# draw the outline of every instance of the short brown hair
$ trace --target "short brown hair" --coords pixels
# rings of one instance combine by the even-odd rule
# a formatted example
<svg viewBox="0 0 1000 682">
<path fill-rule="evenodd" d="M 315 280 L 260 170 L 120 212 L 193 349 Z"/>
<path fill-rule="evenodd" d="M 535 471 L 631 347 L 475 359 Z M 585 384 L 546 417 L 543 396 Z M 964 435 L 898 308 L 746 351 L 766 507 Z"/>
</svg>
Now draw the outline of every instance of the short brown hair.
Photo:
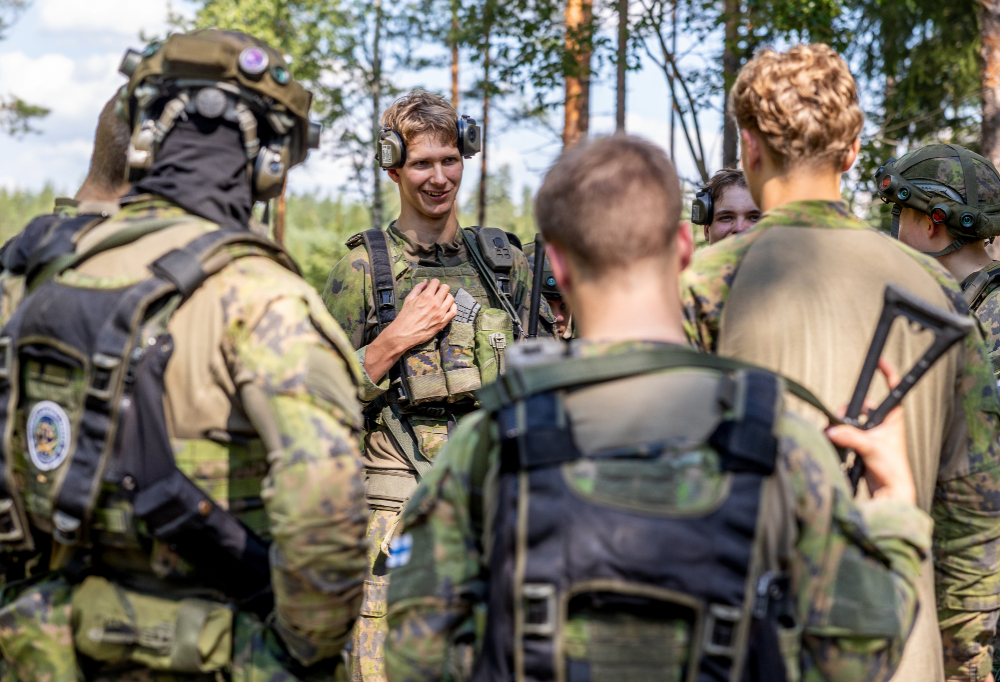
<svg viewBox="0 0 1000 682">
<path fill-rule="evenodd" d="M 119 191 L 127 185 L 127 158 L 131 134 L 128 124 L 115 112 L 121 90 L 105 104 L 101 112 L 95 134 L 94 145 L 89 171 L 85 184 L 97 191 L 108 193 Z"/>
<path fill-rule="evenodd" d="M 454 107 L 444 98 L 417 87 L 409 93 L 397 99 L 382 115 L 382 125 L 395 131 L 402 136 L 404 144 L 409 144 L 417 136 L 428 132 L 444 143 L 458 145 L 458 116 Z"/>
<path fill-rule="evenodd" d="M 718 203 L 721 199 L 726 189 L 735 186 L 747 188 L 747 182 L 744 174 L 742 170 L 725 168 L 718 171 L 712 177 L 702 188 L 710 193 L 713 203 Z"/>
<path fill-rule="evenodd" d="M 839 165 L 844 159 L 861 130 L 864 119 L 859 102 L 856 84 L 845 61 L 831 48 L 824 44 L 799 44 L 781 54 L 769 48 L 759 53 L 743 67 L 730 93 L 730 107 L 739 128 L 759 132 L 778 161 L 786 165 L 802 161 L 827 161 Z"/>
<path fill-rule="evenodd" d="M 584 276 L 601 276 L 612 270 L 628 267 L 640 260 L 666 256 L 673 249 L 680 218 L 681 204 L 680 186 L 676 170 L 662 149 L 649 142 L 628 135 L 614 135 L 576 146 L 562 155 L 547 174 L 535 201 L 535 211 L 539 228 L 545 239 L 565 249 L 582 269 Z"/>
</svg>

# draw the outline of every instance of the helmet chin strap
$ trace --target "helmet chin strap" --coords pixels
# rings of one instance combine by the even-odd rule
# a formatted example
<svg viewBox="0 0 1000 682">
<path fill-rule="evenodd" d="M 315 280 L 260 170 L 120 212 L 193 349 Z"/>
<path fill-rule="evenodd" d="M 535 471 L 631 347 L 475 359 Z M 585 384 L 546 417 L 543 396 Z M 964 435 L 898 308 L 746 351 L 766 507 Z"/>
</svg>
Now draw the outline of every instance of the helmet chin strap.
<svg viewBox="0 0 1000 682">
<path fill-rule="evenodd" d="M 892 214 L 891 233 L 892 238 L 897 239 L 899 238 L 900 217 L 902 205 L 894 202 L 891 214 Z"/>
</svg>

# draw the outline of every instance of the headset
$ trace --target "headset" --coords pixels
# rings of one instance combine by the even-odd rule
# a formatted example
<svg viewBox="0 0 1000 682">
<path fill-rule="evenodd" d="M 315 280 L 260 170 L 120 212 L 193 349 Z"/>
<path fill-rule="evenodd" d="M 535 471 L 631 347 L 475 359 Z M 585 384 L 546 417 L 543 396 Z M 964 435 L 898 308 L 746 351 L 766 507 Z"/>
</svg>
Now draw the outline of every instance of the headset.
<svg viewBox="0 0 1000 682">
<path fill-rule="evenodd" d="M 406 160 L 406 147 L 401 135 L 396 131 L 386 126 L 382 128 L 377 138 L 375 155 L 380 167 L 385 170 L 402 168 Z M 457 126 L 459 154 L 464 158 L 470 158 L 481 151 L 482 138 L 481 129 L 473 118 L 464 114 L 458 119 Z"/>
<path fill-rule="evenodd" d="M 714 203 L 709 189 L 701 189 L 696 194 L 691 207 L 691 220 L 694 224 L 701 225 L 711 225 L 714 218 Z"/>
</svg>

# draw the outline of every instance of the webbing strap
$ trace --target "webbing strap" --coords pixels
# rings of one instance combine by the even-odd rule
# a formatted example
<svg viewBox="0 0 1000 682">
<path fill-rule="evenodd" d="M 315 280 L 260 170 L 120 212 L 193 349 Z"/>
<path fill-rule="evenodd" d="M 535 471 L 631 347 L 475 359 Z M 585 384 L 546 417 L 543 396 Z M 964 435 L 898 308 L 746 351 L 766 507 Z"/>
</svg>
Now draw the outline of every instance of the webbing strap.
<svg viewBox="0 0 1000 682">
<path fill-rule="evenodd" d="M 381 416 L 390 433 L 411 464 L 421 477 L 430 470 L 432 463 L 419 455 L 414 438 L 407 431 L 402 418 L 394 410 L 394 405 L 389 405 L 382 410 Z"/>
<path fill-rule="evenodd" d="M 981 205 L 978 188 L 978 180 L 973 159 L 965 149 L 958 149 L 962 166 L 965 184 L 966 196 L 966 204 L 970 206 L 980 207 Z"/>
<path fill-rule="evenodd" d="M 957 237 L 947 248 L 933 252 L 921 252 L 932 258 L 939 258 L 954 252 L 958 250 L 973 240 L 963 237 Z"/>
<path fill-rule="evenodd" d="M 709 442 L 721 456 L 720 467 L 726 471 L 758 473 L 769 476 L 774 470 L 778 448 L 773 429 L 776 418 L 776 409 L 779 402 L 780 380 L 778 376 L 767 371 L 749 370 L 744 372 L 745 390 L 741 418 L 721 422 L 710 437 Z"/>
<path fill-rule="evenodd" d="M 37 274 L 47 265 L 57 258 L 73 253 L 76 249 L 75 237 L 79 232 L 93 225 L 99 224 L 105 220 L 104 216 L 86 215 L 79 215 L 74 217 L 62 220 L 51 227 L 40 241 L 31 248 L 30 254 L 25 264 L 23 272 L 30 283 Z"/>
<path fill-rule="evenodd" d="M 733 359 L 715 355 L 699 353 L 684 347 L 637 350 L 629 354 L 567 359 L 556 362 L 524 367 L 508 365 L 507 373 L 477 392 L 477 398 L 485 410 L 494 411 L 535 394 L 576 385 L 602 382 L 650 372 L 674 368 L 701 368 L 725 371 L 756 370 L 765 372 L 769 370 Z M 786 378 L 785 382 L 789 392 L 821 411 L 833 423 L 841 422 L 819 399 L 803 386 Z"/>
<path fill-rule="evenodd" d="M 380 332 L 397 317 L 395 278 L 393 267 L 393 260 L 386 233 L 380 229 L 371 229 L 363 232 L 362 236 L 368 254 L 372 272 L 373 290 L 373 297 L 377 315 L 379 331 Z"/>
</svg>

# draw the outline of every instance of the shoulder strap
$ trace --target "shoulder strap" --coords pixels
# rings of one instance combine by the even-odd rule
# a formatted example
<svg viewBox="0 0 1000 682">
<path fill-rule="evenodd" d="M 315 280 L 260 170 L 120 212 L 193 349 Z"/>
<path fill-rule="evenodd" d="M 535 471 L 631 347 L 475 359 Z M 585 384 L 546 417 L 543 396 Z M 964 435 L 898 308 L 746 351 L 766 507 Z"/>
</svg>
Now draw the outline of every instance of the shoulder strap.
<svg viewBox="0 0 1000 682">
<path fill-rule="evenodd" d="M 393 267 L 394 261 L 385 231 L 378 229 L 372 229 L 362 232 L 361 236 L 369 257 L 371 267 L 373 287 L 373 296 L 378 322 L 379 333 L 396 318 L 396 296 L 395 277 Z"/>
<path fill-rule="evenodd" d="M 479 272 L 481 277 L 486 283 L 489 290 L 512 319 L 515 337 L 524 337 L 520 319 L 509 298 L 500 291 L 492 272 L 479 250 L 476 237 L 468 235 L 470 231 L 474 236 L 476 228 L 459 228 L 462 238 L 474 265 Z"/>
<path fill-rule="evenodd" d="M 29 285 L 40 272 L 50 263 L 58 258 L 74 253 L 77 245 L 76 238 L 82 232 L 106 221 L 106 216 L 85 214 L 65 219 L 56 224 L 48 231 L 45 239 L 32 250 L 25 265 L 24 272 Z"/>
<path fill-rule="evenodd" d="M 987 289 L 990 285 L 1000 279 L 1000 267 L 995 270 L 991 271 L 984 269 L 977 272 L 975 276 L 963 291 L 963 298 L 971 309 L 978 303 L 981 296 Z"/>
<path fill-rule="evenodd" d="M 526 367 L 508 366 L 506 374 L 479 390 L 476 396 L 485 410 L 494 411 L 535 394 L 576 385 L 607 381 L 649 372 L 673 368 L 704 368 L 724 371 L 757 370 L 765 373 L 769 370 L 733 359 L 715 355 L 699 353 L 686 348 L 677 347 L 638 350 L 629 354 L 583 358 L 572 358 L 555 362 Z M 791 380 L 785 379 L 788 391 L 818 409 L 833 423 L 840 423 L 839 419 L 815 396 L 806 388 Z"/>
<path fill-rule="evenodd" d="M 739 372 L 744 385 L 742 409 L 737 411 L 738 418 L 721 422 L 709 438 L 709 443 L 721 456 L 720 467 L 726 471 L 755 473 L 766 475 L 773 473 L 778 450 L 778 442 L 774 432 L 774 426 L 781 401 L 781 377 L 768 371 L 752 369 Z"/>
</svg>

